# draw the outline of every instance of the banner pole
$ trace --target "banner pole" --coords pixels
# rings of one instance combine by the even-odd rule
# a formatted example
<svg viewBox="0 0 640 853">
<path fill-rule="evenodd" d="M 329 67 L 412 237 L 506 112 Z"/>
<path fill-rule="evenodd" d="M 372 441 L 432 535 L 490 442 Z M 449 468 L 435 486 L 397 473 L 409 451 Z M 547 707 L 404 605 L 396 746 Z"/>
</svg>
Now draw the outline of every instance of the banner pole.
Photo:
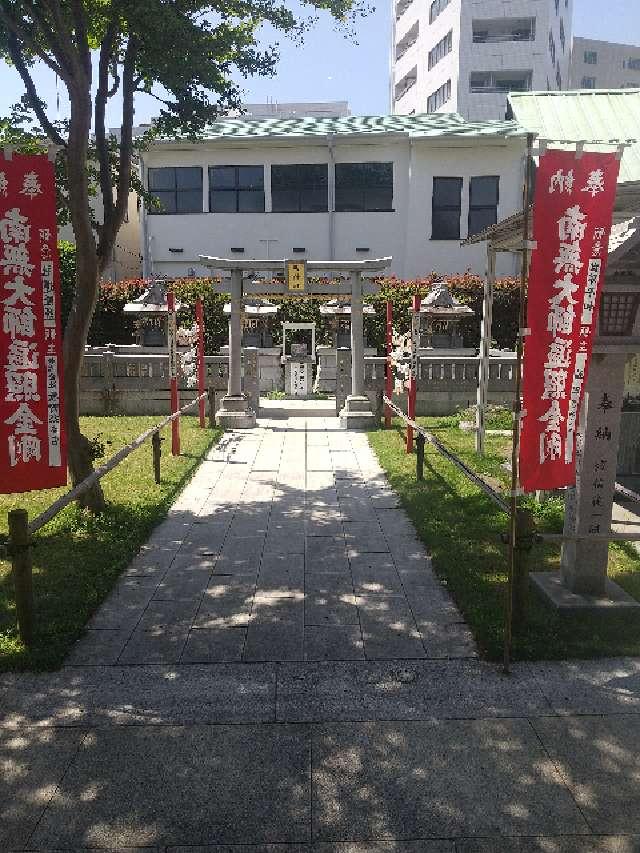
<svg viewBox="0 0 640 853">
<path fill-rule="evenodd" d="M 510 519 L 508 569 L 504 633 L 503 665 L 505 674 L 509 674 L 512 645 L 513 621 L 513 604 L 514 582 L 517 544 L 518 490 L 518 462 L 522 409 L 521 396 L 523 349 L 523 337 L 526 321 L 526 305 L 529 264 L 530 196 L 533 160 L 531 152 L 535 135 L 527 134 L 527 150 L 523 184 L 523 221 L 522 254 L 520 285 L 519 323 L 516 356 L 515 395 L 513 410 L 513 419 L 511 475 Z"/>
<path fill-rule="evenodd" d="M 179 407 L 177 348 L 176 334 L 177 330 L 175 302 L 175 293 L 170 289 L 167 293 L 168 323 L 169 364 L 170 386 L 170 402 L 171 414 L 175 413 Z M 179 417 L 172 421 L 172 455 L 176 456 L 180 455 L 180 434 Z"/>
<path fill-rule="evenodd" d="M 201 297 L 198 297 L 195 308 L 197 329 L 198 329 L 197 352 L 197 367 L 198 393 L 201 398 L 199 402 L 199 423 L 201 429 L 205 428 L 205 399 L 201 396 L 206 392 L 205 381 L 205 360 L 204 337 L 204 318 L 203 301 Z"/>
<path fill-rule="evenodd" d="M 385 393 L 388 399 L 392 399 L 393 387 L 392 366 L 391 362 L 393 341 L 392 342 L 393 314 L 393 303 L 389 298 L 386 303 L 386 355 L 387 357 L 385 379 Z M 387 404 L 385 407 L 385 429 L 391 428 L 392 418 L 391 410 Z"/>
</svg>

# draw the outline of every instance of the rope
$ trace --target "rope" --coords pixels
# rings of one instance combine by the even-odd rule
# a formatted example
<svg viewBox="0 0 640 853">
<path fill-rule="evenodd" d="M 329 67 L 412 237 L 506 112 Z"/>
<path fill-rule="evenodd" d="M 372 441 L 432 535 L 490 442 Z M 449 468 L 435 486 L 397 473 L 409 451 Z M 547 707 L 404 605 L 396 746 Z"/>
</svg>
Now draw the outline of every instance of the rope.
<svg viewBox="0 0 640 853">
<path fill-rule="evenodd" d="M 197 397 L 174 413 L 168 416 L 160 423 L 141 434 L 130 443 L 119 450 L 114 456 L 101 466 L 97 468 L 86 478 L 72 489 L 57 500 L 46 510 L 29 523 L 29 532 L 33 534 L 54 518 L 57 514 L 74 500 L 87 491 L 118 465 L 136 449 L 152 436 L 193 407 L 202 399 L 208 396 L 208 391 Z"/>
<path fill-rule="evenodd" d="M 486 494 L 504 512 L 509 513 L 509 506 L 499 493 L 494 490 L 489 484 L 473 471 L 460 459 L 432 434 L 427 431 L 408 416 L 387 397 L 383 395 L 383 402 L 392 410 L 409 426 L 416 432 L 420 434 L 446 459 L 456 467 L 470 480 Z"/>
</svg>

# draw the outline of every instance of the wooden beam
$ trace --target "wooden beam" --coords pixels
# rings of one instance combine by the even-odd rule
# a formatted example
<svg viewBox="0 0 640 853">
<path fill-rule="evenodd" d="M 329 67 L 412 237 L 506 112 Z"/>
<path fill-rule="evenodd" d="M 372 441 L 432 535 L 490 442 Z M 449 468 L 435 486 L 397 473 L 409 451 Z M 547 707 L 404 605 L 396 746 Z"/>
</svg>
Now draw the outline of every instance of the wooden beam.
<svg viewBox="0 0 640 853">
<path fill-rule="evenodd" d="M 247 272 L 260 271 L 270 271 L 281 267 L 284 271 L 286 260 L 282 259 L 226 259 L 200 254 L 199 258 L 203 265 L 213 269 L 224 270 L 242 270 Z M 307 269 L 319 272 L 344 272 L 361 271 L 378 272 L 386 269 L 392 264 L 392 256 L 378 259 L 367 259 L 359 261 L 307 261 Z"/>
<path fill-rule="evenodd" d="M 352 286 L 350 281 L 345 281 L 332 284 L 317 283 L 307 284 L 307 288 L 303 291 L 289 291 L 285 283 L 252 281 L 244 280 L 243 285 L 243 296 L 280 296 L 285 298 L 308 297 L 320 296 L 328 298 L 342 296 L 350 296 L 352 292 Z M 210 284 L 211 292 L 225 294 L 231 291 L 231 283 L 222 281 Z M 362 281 L 362 294 L 369 295 L 377 293 L 380 288 L 374 282 Z"/>
</svg>

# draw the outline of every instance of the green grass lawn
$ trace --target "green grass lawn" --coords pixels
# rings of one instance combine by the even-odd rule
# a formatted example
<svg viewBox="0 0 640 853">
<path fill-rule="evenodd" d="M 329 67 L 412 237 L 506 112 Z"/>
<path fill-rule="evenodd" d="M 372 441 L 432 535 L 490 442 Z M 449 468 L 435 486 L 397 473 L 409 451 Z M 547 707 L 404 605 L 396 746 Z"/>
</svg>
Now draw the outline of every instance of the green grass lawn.
<svg viewBox="0 0 640 853">
<path fill-rule="evenodd" d="M 33 574 L 36 634 L 33 648 L 27 650 L 18 638 L 16 629 L 14 591 L 10 564 L 0 559 L 0 670 L 19 669 L 50 669 L 59 666 L 88 619 L 113 587 L 115 581 L 153 529 L 166 514 L 174 499 L 220 432 L 199 428 L 197 417 L 181 418 L 181 456 L 173 458 L 170 453 L 170 439 L 162 443 L 161 485 L 154 483 L 150 442 L 146 442 L 102 480 L 109 508 L 103 516 L 96 517 L 72 504 L 33 536 Z M 104 454 L 95 464 L 104 461 L 142 432 L 159 421 L 159 416 L 141 417 L 87 417 L 81 419 L 85 435 L 104 444 Z M 67 489 L 53 489 L 25 494 L 0 495 L 0 542 L 6 539 L 8 510 L 24 507 L 33 519 Z M 170 437 L 170 427 L 163 432 L 163 437 Z"/>
<path fill-rule="evenodd" d="M 508 519 L 490 499 L 428 445 L 425 456 L 425 480 L 418 484 L 415 475 L 415 456 L 405 455 L 404 434 L 396 420 L 392 428 L 370 433 L 370 442 L 433 559 L 435 570 L 449 589 L 473 631 L 483 653 L 490 659 L 499 660 L 502 655 L 507 549 L 501 542 L 500 534 L 507 530 Z M 526 622 L 515 627 L 513 657 L 521 659 L 542 659 L 640 654 L 640 617 L 624 615 L 599 619 L 592 617 L 560 617 L 532 592 Z M 486 440 L 487 453 L 482 459 L 474 453 L 474 433 L 465 433 L 445 419 L 419 418 L 423 423 L 470 466 L 506 494 L 510 486 L 510 474 L 503 466 L 511 451 L 511 438 L 489 436 Z M 610 544 L 609 575 L 632 595 L 640 600 L 640 557 L 630 543 Z M 552 499 L 541 505 L 531 501 L 539 531 L 562 532 L 563 501 Z M 559 569 L 559 546 L 549 544 L 535 546 L 530 558 L 530 569 L 538 571 Z"/>
</svg>

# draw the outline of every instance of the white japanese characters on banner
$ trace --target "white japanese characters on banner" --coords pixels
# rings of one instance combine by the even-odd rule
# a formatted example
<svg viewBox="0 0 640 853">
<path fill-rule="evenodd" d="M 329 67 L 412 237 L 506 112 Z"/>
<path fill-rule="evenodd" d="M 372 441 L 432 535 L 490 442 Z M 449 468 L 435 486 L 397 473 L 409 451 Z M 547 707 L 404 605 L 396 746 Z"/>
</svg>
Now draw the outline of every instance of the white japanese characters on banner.
<svg viewBox="0 0 640 853">
<path fill-rule="evenodd" d="M 0 492 L 19 492 L 65 485 L 67 481 L 65 438 L 62 413 L 62 346 L 60 320 L 60 296 L 54 173 L 53 165 L 45 155 L 14 155 L 9 159 L 0 155 L 0 366 L 2 370 L 2 395 L 0 399 Z"/>
<path fill-rule="evenodd" d="M 523 398 L 524 417 L 520 447 L 520 482 L 524 491 L 557 488 L 575 483 L 576 444 L 580 406 L 583 398 L 598 314 L 600 290 L 604 276 L 619 164 L 615 154 L 584 153 L 579 157 L 576 152 L 549 150 L 541 157 L 537 178 L 534 206 L 534 235 L 536 247 L 533 252 L 529 277 L 527 325 L 530 331 L 525 343 Z"/>
</svg>

